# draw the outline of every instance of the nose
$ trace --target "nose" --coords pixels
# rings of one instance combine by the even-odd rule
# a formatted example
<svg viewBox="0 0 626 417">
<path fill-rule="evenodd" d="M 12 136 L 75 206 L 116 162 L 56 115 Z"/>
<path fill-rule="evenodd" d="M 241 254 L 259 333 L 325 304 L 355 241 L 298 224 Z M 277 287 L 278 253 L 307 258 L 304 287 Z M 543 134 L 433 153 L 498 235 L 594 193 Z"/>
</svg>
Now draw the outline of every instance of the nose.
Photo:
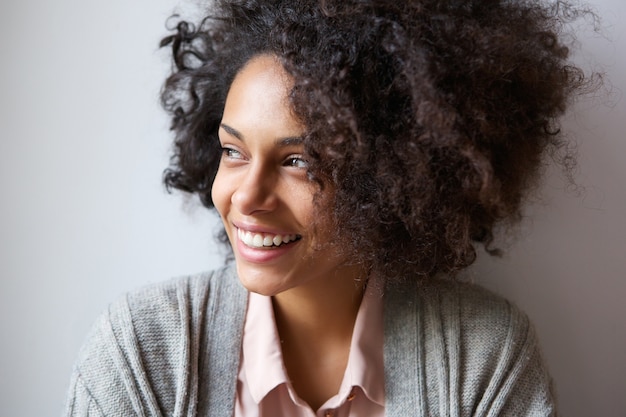
<svg viewBox="0 0 626 417">
<path fill-rule="evenodd" d="M 235 183 L 235 188 L 231 198 L 232 205 L 241 213 L 245 215 L 250 215 L 265 212 L 269 212 L 275 210 L 278 202 L 276 191 L 276 184 L 273 175 L 260 167 L 252 167 L 246 171 L 237 185 Z"/>
</svg>

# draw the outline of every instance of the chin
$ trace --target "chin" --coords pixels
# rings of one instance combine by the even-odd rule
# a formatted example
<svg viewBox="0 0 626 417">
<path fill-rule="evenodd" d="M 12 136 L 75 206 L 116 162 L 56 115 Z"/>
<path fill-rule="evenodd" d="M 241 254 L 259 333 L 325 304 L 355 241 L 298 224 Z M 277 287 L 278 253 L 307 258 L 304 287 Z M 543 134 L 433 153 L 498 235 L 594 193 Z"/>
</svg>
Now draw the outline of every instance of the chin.
<svg viewBox="0 0 626 417">
<path fill-rule="evenodd" d="M 272 274 L 265 272 L 250 270 L 245 267 L 240 267 L 238 264 L 237 271 L 240 282 L 248 291 L 267 296 L 274 296 L 286 290 L 283 282 L 280 282 L 272 277 Z"/>
</svg>

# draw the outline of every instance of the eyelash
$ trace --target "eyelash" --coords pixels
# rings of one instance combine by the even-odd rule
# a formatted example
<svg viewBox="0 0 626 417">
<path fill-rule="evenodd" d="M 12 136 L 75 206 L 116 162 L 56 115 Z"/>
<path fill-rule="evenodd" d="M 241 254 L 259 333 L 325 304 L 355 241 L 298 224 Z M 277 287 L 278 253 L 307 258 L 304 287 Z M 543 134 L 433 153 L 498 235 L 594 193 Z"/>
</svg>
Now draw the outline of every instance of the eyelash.
<svg viewBox="0 0 626 417">
<path fill-rule="evenodd" d="M 304 169 L 308 167 L 307 160 L 303 159 L 301 155 L 292 155 L 285 159 L 284 165 L 286 166 Z M 233 159 L 243 159 L 243 156 L 241 152 L 235 149 L 227 147 L 221 147 L 222 156 Z"/>
<path fill-rule="evenodd" d="M 225 147 L 221 147 L 221 151 L 223 156 L 235 159 L 241 159 L 243 158 L 241 152 L 238 151 L 232 148 Z M 236 156 L 232 155 L 236 153 Z"/>
<path fill-rule="evenodd" d="M 286 159 L 285 165 L 304 169 L 308 168 L 308 164 L 307 161 L 300 156 L 291 156 Z M 299 165 L 302 164 L 301 166 Z"/>
</svg>

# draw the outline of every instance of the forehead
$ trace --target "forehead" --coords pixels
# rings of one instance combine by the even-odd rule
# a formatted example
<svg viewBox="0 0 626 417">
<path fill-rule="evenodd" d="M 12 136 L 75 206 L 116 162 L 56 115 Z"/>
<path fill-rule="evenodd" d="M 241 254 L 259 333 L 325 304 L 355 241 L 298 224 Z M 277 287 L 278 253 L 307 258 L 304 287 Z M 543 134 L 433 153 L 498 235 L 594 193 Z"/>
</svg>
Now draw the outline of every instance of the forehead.
<svg viewBox="0 0 626 417">
<path fill-rule="evenodd" d="M 275 135 L 301 133 L 303 129 L 291 110 L 288 96 L 293 84 L 292 78 L 284 69 L 276 57 L 269 55 L 261 55 L 251 59 L 238 73 L 232 83 L 226 99 L 222 122 L 244 133 L 251 132 L 258 134 L 268 131 L 275 130 Z"/>
</svg>

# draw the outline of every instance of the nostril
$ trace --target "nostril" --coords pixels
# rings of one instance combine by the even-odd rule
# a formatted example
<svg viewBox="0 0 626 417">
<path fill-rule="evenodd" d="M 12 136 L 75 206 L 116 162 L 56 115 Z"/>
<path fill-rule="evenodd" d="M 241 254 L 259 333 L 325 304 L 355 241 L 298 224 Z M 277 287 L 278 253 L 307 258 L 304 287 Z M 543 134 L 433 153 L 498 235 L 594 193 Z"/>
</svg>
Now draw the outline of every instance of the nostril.
<svg viewBox="0 0 626 417">
<path fill-rule="evenodd" d="M 251 214 L 258 211 L 270 211 L 276 209 L 276 198 L 273 190 L 257 182 L 252 183 L 243 184 L 236 189 L 233 193 L 231 199 L 232 204 L 243 214 Z"/>
</svg>

